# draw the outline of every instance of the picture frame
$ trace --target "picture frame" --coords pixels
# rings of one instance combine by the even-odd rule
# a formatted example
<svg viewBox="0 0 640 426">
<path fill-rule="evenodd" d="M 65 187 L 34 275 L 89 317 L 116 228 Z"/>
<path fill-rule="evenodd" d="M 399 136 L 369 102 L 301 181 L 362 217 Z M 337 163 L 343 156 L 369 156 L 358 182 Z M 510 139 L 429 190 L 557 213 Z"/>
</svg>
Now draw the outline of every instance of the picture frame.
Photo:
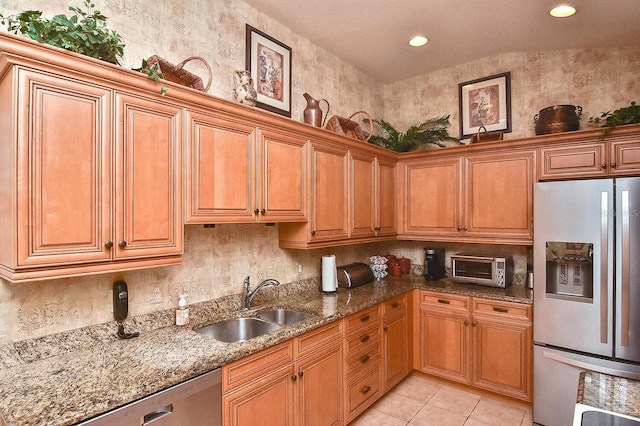
<svg viewBox="0 0 640 426">
<path fill-rule="evenodd" d="M 288 46 L 246 23 L 246 68 L 252 75 L 257 90 L 257 101 L 256 105 L 260 108 L 286 116 L 291 118 L 291 66 L 292 50 Z"/>
<path fill-rule="evenodd" d="M 477 133 L 482 126 L 487 132 L 500 131 L 507 133 L 511 131 L 510 71 L 499 74 L 493 75 L 459 84 L 459 113 L 460 139 L 468 138 Z"/>
</svg>

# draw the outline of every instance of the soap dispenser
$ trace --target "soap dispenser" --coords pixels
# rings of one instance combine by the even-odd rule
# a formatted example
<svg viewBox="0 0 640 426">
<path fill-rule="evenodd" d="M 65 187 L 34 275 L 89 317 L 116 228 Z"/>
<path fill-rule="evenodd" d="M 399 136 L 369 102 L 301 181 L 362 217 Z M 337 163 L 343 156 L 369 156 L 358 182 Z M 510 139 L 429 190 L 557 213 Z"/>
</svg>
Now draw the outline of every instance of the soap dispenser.
<svg viewBox="0 0 640 426">
<path fill-rule="evenodd" d="M 176 311 L 176 320 L 175 324 L 179 326 L 183 326 L 189 324 L 189 308 L 186 307 L 186 299 L 188 296 L 187 294 L 179 295 L 179 299 L 178 308 Z"/>
</svg>

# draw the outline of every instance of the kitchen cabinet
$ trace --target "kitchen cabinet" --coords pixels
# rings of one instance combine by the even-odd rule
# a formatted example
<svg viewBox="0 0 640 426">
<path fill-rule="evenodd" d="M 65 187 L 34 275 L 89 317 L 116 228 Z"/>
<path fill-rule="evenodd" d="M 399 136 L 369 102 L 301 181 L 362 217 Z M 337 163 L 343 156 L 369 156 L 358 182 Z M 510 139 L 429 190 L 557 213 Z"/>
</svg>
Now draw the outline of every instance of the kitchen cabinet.
<svg viewBox="0 0 640 426">
<path fill-rule="evenodd" d="M 539 174 L 540 180 L 571 179 L 596 177 L 636 175 L 640 174 L 640 139 L 632 136 L 623 137 L 619 136 L 604 140 L 594 138 L 589 141 L 582 141 L 575 143 L 557 144 L 540 148 Z"/>
<path fill-rule="evenodd" d="M 342 424 L 342 394 L 340 390 L 342 383 L 342 323 L 338 321 L 305 334 L 296 338 L 241 359 L 223 367 L 223 424 L 241 426 L 250 424 L 273 425 L 316 425 L 325 426 Z"/>
<path fill-rule="evenodd" d="M 515 303 L 441 293 L 421 291 L 419 303 L 419 363 L 418 367 L 421 371 L 528 401 L 532 400 L 532 339 L 531 306 Z"/>
<path fill-rule="evenodd" d="M 191 110 L 187 117 L 187 138 L 186 223 L 236 223 L 306 221 L 306 139 L 295 135 L 266 128 L 258 129 L 255 125 L 236 117 Z"/>
<path fill-rule="evenodd" d="M 11 136 L 1 148 L 2 187 L 0 211 L 7 220 L 2 223 L 0 234 L 9 243 L 0 248 L 0 276 L 11 281 L 33 280 L 179 263 L 183 247 L 183 234 L 181 209 L 182 187 L 182 108 L 146 92 L 113 90 L 99 81 L 62 70 L 39 70 L 15 65 L 9 69 L 0 82 L 3 108 L 16 114 L 3 114 L 0 124 L 4 134 Z"/>
<path fill-rule="evenodd" d="M 385 393 L 407 376 L 409 372 L 408 357 L 409 359 L 408 331 L 407 296 L 406 294 L 382 303 L 383 351 L 383 388 Z"/>
<path fill-rule="evenodd" d="M 533 196 L 532 185 L 536 180 L 536 151 L 532 149 L 512 149 L 487 153 L 473 151 L 463 155 L 445 155 L 408 161 L 403 164 L 404 198 L 401 239 L 427 239 L 433 241 L 482 242 L 512 244 L 532 244 L 532 208 Z"/>
</svg>

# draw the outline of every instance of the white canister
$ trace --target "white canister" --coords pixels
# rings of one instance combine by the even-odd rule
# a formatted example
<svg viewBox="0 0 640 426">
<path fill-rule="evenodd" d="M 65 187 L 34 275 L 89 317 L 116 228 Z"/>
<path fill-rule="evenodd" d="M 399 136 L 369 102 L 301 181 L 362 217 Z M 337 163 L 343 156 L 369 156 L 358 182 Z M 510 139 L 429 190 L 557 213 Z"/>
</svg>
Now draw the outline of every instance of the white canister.
<svg viewBox="0 0 640 426">
<path fill-rule="evenodd" d="M 338 286 L 337 279 L 336 260 L 335 255 L 326 255 L 322 257 L 322 292 L 335 292 Z"/>
</svg>

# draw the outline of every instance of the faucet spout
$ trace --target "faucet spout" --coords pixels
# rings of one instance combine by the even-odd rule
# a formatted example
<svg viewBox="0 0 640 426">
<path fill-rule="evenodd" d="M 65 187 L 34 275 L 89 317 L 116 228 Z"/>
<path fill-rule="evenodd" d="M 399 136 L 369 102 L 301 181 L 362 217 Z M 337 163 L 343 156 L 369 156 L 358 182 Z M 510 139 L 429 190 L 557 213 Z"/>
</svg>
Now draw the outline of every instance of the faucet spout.
<svg viewBox="0 0 640 426">
<path fill-rule="evenodd" d="M 251 303 L 252 300 L 258 291 L 267 286 L 273 285 L 274 286 L 280 285 L 279 281 L 272 279 L 267 279 L 263 281 L 253 290 L 251 290 L 250 282 L 250 278 L 249 276 L 244 279 L 244 286 L 243 309 L 241 310 L 246 310 L 250 309 Z"/>
</svg>

